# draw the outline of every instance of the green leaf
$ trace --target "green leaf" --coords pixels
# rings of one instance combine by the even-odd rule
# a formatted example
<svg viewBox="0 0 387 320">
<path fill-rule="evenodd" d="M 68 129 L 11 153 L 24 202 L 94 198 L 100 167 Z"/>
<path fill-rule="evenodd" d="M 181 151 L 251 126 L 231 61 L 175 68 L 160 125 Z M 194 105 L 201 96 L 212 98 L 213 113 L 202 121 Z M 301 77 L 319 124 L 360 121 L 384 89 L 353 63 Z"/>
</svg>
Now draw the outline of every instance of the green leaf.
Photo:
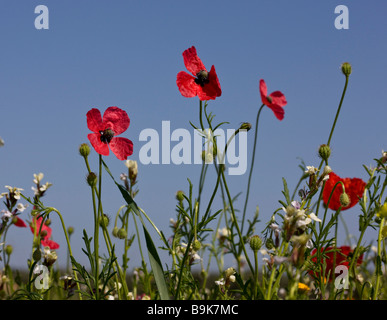
<svg viewBox="0 0 387 320">
<path fill-rule="evenodd" d="M 162 300 L 169 300 L 169 295 L 166 282 L 165 281 L 163 268 L 155 246 L 147 230 L 140 211 L 137 205 L 125 187 L 116 182 L 114 178 L 109 169 L 102 159 L 102 162 L 106 170 L 120 191 L 123 197 L 129 206 L 139 217 L 141 222 L 143 226 L 149 258 L 154 275 L 157 286 Z"/>
</svg>

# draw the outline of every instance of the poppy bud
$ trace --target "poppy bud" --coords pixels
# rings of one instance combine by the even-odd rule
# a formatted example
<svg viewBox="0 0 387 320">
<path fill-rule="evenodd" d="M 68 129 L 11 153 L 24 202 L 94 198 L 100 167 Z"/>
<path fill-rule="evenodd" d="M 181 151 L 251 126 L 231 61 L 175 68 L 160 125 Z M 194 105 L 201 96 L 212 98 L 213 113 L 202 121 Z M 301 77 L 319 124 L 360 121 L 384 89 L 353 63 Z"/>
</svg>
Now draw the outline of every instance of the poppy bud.
<svg viewBox="0 0 387 320">
<path fill-rule="evenodd" d="M 115 226 L 112 231 L 112 235 L 115 237 L 118 237 L 118 232 L 119 230 L 117 226 Z"/>
<path fill-rule="evenodd" d="M 94 172 L 90 172 L 87 176 L 86 180 L 90 187 L 95 187 L 97 184 L 97 176 Z"/>
<path fill-rule="evenodd" d="M 32 256 L 34 261 L 39 261 L 41 258 L 41 253 L 40 249 L 36 249 L 33 253 L 33 255 Z"/>
<path fill-rule="evenodd" d="M 341 67 L 342 73 L 347 77 L 351 74 L 352 70 L 351 65 L 347 62 L 346 62 L 341 65 Z"/>
<path fill-rule="evenodd" d="M 318 153 L 320 157 L 321 158 L 326 161 L 327 161 L 331 154 L 331 150 L 329 146 L 325 144 L 322 144 L 319 148 Z"/>
<path fill-rule="evenodd" d="M 105 214 L 104 213 L 102 217 L 100 217 L 99 222 L 101 227 L 103 228 L 108 226 L 110 220 L 108 216 Z"/>
<path fill-rule="evenodd" d="M 13 251 L 13 247 L 11 245 L 7 245 L 5 248 L 5 253 L 9 256 L 11 255 Z"/>
<path fill-rule="evenodd" d="M 383 205 L 377 213 L 377 217 L 382 218 L 386 218 L 387 216 L 387 203 L 384 203 Z"/>
<path fill-rule="evenodd" d="M 117 237 L 120 239 L 125 239 L 127 235 L 127 233 L 125 229 L 124 228 L 120 228 L 117 233 Z"/>
<path fill-rule="evenodd" d="M 201 246 L 201 242 L 199 240 L 195 240 L 193 243 L 192 248 L 195 252 L 196 251 L 200 250 Z"/>
<path fill-rule="evenodd" d="M 257 235 L 255 235 L 250 238 L 250 246 L 253 251 L 256 252 L 260 249 L 262 245 L 262 241 L 260 237 Z"/>
<path fill-rule="evenodd" d="M 176 195 L 176 199 L 180 202 L 182 202 L 184 199 L 184 192 L 182 190 L 178 190 L 180 191 L 177 191 Z"/>
<path fill-rule="evenodd" d="M 271 238 L 268 238 L 265 243 L 266 248 L 269 250 L 274 248 L 275 247 L 274 242 L 275 241 Z"/>
<path fill-rule="evenodd" d="M 340 203 L 343 207 L 345 207 L 349 206 L 350 202 L 351 202 L 349 196 L 345 192 L 341 194 L 339 199 Z"/>
<path fill-rule="evenodd" d="M 71 227 L 68 227 L 67 231 L 69 235 L 73 234 L 74 230 L 74 227 L 70 226 Z"/>
<path fill-rule="evenodd" d="M 79 150 L 80 155 L 85 158 L 90 154 L 90 148 L 88 144 L 84 143 L 80 145 Z"/>
<path fill-rule="evenodd" d="M 241 130 L 245 130 L 249 131 L 251 129 L 252 125 L 250 123 L 246 122 L 244 122 L 240 127 Z"/>
</svg>

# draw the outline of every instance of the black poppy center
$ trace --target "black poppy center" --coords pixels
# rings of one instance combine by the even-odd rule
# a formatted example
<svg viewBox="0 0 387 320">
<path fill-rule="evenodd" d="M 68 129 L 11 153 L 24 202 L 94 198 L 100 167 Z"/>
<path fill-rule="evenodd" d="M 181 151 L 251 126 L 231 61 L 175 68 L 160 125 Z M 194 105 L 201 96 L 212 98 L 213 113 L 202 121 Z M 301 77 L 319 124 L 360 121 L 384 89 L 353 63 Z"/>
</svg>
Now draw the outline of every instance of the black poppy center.
<svg viewBox="0 0 387 320">
<path fill-rule="evenodd" d="M 101 142 L 109 144 L 110 142 L 114 136 L 114 134 L 113 130 L 109 129 L 105 129 L 104 131 L 100 131 L 101 136 L 100 137 Z"/>
<path fill-rule="evenodd" d="M 269 96 L 266 97 L 270 104 L 271 102 L 272 104 L 273 99 Z"/>
<path fill-rule="evenodd" d="M 209 83 L 208 75 L 209 77 L 209 75 L 207 71 L 205 70 L 201 70 L 196 74 L 195 83 L 203 87 L 205 84 Z"/>
</svg>

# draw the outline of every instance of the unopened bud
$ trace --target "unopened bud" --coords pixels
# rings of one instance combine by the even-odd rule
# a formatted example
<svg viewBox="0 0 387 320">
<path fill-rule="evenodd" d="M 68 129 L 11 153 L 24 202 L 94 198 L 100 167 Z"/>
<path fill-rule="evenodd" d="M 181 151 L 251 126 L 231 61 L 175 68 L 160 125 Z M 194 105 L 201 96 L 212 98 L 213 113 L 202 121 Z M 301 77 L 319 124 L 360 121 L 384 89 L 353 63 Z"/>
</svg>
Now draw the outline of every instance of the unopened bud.
<svg viewBox="0 0 387 320">
<path fill-rule="evenodd" d="M 249 131 L 251 129 L 252 125 L 250 123 L 246 122 L 244 122 L 240 127 L 241 130 L 245 130 Z"/>
<path fill-rule="evenodd" d="M 124 228 L 120 228 L 117 233 L 117 237 L 120 239 L 125 239 L 127 237 L 127 233 L 125 229 Z"/>
<path fill-rule="evenodd" d="M 108 226 L 110 220 L 108 216 L 105 214 L 104 213 L 102 217 L 100 217 L 99 222 L 101 227 L 104 228 Z"/>
<path fill-rule="evenodd" d="M 340 200 L 340 204 L 344 207 L 345 207 L 349 206 L 350 202 L 351 202 L 349 197 L 347 193 L 345 193 L 345 192 L 341 194 L 339 200 Z"/>
<path fill-rule="evenodd" d="M 329 146 L 325 144 L 322 144 L 319 148 L 318 153 L 320 157 L 321 158 L 326 161 L 330 157 L 331 153 L 331 150 Z"/>
<path fill-rule="evenodd" d="M 79 150 L 80 155 L 85 158 L 90 154 L 90 148 L 88 144 L 84 143 L 80 145 Z"/>
<path fill-rule="evenodd" d="M 257 251 L 262 247 L 262 242 L 261 238 L 257 235 L 255 235 L 250 238 L 250 246 L 252 250 L 256 252 Z"/>
<path fill-rule="evenodd" d="M 199 249 L 200 251 L 201 246 L 201 242 L 199 240 L 195 240 L 192 245 L 192 249 L 197 252 Z"/>
<path fill-rule="evenodd" d="M 74 230 L 74 227 L 70 226 L 71 227 L 68 227 L 67 231 L 69 235 L 73 234 Z"/>
<path fill-rule="evenodd" d="M 347 62 L 346 62 L 341 65 L 341 70 L 346 77 L 347 77 L 351 74 L 352 70 L 352 69 L 351 65 Z"/>
<path fill-rule="evenodd" d="M 94 172 L 90 172 L 87 176 L 86 180 L 90 187 L 95 187 L 97 184 L 97 176 Z"/>
<path fill-rule="evenodd" d="M 112 235 L 115 237 L 118 237 L 118 232 L 119 230 L 117 226 L 115 226 L 112 231 Z"/>
<path fill-rule="evenodd" d="M 12 254 L 13 250 L 13 247 L 11 245 L 7 245 L 5 248 L 5 252 L 8 256 Z"/>
<path fill-rule="evenodd" d="M 182 202 L 184 199 L 184 192 L 180 190 L 178 191 L 177 191 L 176 195 L 176 199 L 180 202 Z"/>
</svg>

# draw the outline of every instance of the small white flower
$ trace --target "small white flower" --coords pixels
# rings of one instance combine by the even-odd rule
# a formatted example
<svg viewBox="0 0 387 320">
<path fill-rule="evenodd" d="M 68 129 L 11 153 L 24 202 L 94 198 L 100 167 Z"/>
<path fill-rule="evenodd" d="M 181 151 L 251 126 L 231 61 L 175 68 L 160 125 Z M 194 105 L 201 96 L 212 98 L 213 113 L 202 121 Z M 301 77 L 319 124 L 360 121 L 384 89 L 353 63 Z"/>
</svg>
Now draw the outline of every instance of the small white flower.
<svg viewBox="0 0 387 320">
<path fill-rule="evenodd" d="M 12 217 L 13 216 L 11 212 L 7 210 L 3 210 L 1 211 L 3 214 L 2 219 L 5 220 L 3 219 L 8 219 Z"/>
<path fill-rule="evenodd" d="M 315 214 L 315 212 L 314 214 L 313 212 L 309 214 L 308 217 L 313 220 L 317 222 L 320 222 L 321 224 L 322 220 L 318 218 Z"/>
<path fill-rule="evenodd" d="M 28 204 L 24 205 L 20 203 L 18 203 L 17 206 L 18 211 L 23 212 L 28 206 Z"/>
<path fill-rule="evenodd" d="M 33 181 L 35 184 L 39 184 L 42 179 L 43 179 L 44 175 L 43 173 L 38 173 L 40 174 L 33 174 L 34 178 Z"/>
<path fill-rule="evenodd" d="M 314 174 L 319 171 L 318 170 L 318 169 L 312 166 L 306 166 L 307 170 L 304 172 L 307 173 L 310 175 Z"/>
<path fill-rule="evenodd" d="M 222 279 L 215 281 L 215 284 L 219 286 L 221 286 L 225 285 L 225 281 L 224 278 L 220 278 Z"/>
</svg>

